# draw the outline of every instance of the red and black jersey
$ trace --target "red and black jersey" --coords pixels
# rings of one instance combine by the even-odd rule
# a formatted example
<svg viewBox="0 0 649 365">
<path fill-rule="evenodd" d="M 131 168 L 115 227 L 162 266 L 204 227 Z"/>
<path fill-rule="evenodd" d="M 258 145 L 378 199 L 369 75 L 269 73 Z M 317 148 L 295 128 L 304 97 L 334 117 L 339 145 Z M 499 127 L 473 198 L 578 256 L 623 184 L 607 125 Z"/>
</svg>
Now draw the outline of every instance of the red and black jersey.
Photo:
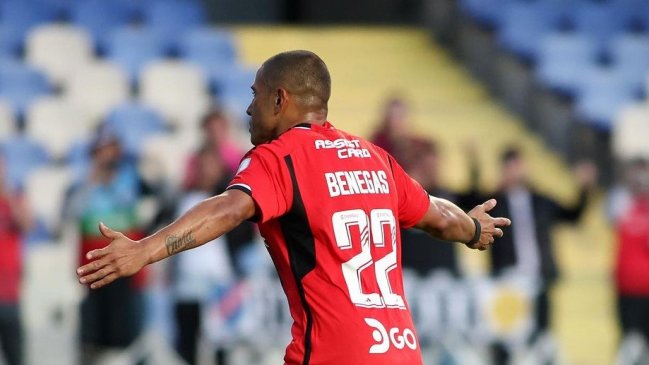
<svg viewBox="0 0 649 365">
<path fill-rule="evenodd" d="M 408 228 L 419 222 L 429 207 L 429 197 L 422 187 L 408 176 L 389 154 L 365 140 L 336 129 L 328 122 L 323 125 L 300 124 L 283 133 L 277 140 L 256 147 L 247 153 L 228 189 L 238 189 L 250 195 L 256 204 L 256 219 L 287 296 L 293 321 L 292 340 L 286 350 L 285 363 L 289 365 L 351 364 L 414 365 L 422 363 L 418 342 L 405 298 L 402 279 L 400 228 Z"/>
</svg>

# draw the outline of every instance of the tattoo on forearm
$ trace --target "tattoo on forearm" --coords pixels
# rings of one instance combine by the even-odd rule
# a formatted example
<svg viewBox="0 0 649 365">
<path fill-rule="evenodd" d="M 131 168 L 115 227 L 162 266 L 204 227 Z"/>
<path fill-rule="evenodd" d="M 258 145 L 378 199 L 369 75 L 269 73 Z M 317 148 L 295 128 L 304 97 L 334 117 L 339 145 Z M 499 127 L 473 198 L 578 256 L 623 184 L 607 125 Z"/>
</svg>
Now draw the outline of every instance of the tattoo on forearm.
<svg viewBox="0 0 649 365">
<path fill-rule="evenodd" d="M 187 230 L 180 236 L 173 234 L 167 236 L 165 240 L 165 244 L 169 255 L 172 255 L 176 253 L 184 250 L 188 248 L 192 248 L 196 243 L 196 241 L 191 230 Z"/>
</svg>

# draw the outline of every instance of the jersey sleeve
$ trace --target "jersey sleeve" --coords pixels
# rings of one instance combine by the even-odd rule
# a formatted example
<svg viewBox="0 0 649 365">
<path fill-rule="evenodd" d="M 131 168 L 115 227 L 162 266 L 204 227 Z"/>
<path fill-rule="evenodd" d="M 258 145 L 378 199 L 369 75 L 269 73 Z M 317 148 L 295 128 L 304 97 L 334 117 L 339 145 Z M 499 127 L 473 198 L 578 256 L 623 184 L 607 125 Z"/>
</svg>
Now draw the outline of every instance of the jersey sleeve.
<svg viewBox="0 0 649 365">
<path fill-rule="evenodd" d="M 396 187 L 398 198 L 398 217 L 401 228 L 409 228 L 415 225 L 422 219 L 429 207 L 430 203 L 430 199 L 428 194 L 421 185 L 408 175 L 392 156 L 388 155 Z"/>
<path fill-rule="evenodd" d="M 238 171 L 228 186 L 226 190 L 234 189 L 242 191 L 252 197 L 256 207 L 256 212 L 253 220 L 259 223 L 263 223 L 283 215 L 291 208 L 292 186 L 287 168 L 281 159 L 269 149 L 257 147 L 248 152 L 241 161 Z"/>
</svg>

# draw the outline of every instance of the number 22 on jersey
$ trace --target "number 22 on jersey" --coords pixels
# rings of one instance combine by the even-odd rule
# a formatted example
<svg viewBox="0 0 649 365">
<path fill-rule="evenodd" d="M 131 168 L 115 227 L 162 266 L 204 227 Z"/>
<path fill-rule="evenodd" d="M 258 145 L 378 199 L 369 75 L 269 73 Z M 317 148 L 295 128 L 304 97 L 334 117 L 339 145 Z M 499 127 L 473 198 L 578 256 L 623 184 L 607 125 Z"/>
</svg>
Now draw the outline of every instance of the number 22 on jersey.
<svg viewBox="0 0 649 365">
<path fill-rule="evenodd" d="M 391 209 L 371 209 L 369 216 L 361 208 L 333 213 L 332 220 L 337 247 L 343 250 L 352 249 L 351 226 L 357 226 L 360 233 L 361 252 L 341 265 L 343 274 L 352 303 L 359 307 L 380 308 L 384 307 L 405 309 L 405 304 L 403 298 L 392 291 L 389 280 L 389 272 L 397 267 L 397 250 L 396 221 Z M 361 282 L 361 272 L 373 265 L 376 279 L 380 293 L 364 293 Z M 390 249 L 389 253 L 375 262 L 371 253 L 371 243 L 378 247 L 383 247 L 387 244 Z M 389 233 L 389 237 L 385 236 L 386 228 Z"/>
</svg>

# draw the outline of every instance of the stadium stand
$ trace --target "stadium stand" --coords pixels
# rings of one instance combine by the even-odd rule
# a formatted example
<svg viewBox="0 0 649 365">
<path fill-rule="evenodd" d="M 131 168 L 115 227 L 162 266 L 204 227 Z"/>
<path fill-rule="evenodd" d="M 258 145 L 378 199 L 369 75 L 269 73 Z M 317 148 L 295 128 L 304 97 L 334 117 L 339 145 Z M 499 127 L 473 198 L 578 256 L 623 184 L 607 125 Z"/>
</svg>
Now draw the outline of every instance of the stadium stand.
<svg viewBox="0 0 649 365">
<path fill-rule="evenodd" d="M 165 51 L 169 54 L 177 54 L 179 43 L 184 33 L 205 24 L 205 10 L 201 1 L 195 0 L 160 0 L 151 3 L 150 6 L 144 7 L 144 23 L 163 41 Z"/>
<path fill-rule="evenodd" d="M 90 38 L 84 30 L 73 26 L 56 24 L 54 25 L 46 25 L 36 28 L 29 33 L 26 43 L 26 61 L 36 67 L 44 71 L 52 84 L 59 86 L 63 86 L 76 71 L 92 61 L 93 57 L 93 46 Z"/>
<path fill-rule="evenodd" d="M 116 65 L 110 62 L 100 61 L 89 65 L 77 71 L 74 75 L 65 91 L 65 97 L 71 103 L 81 109 L 93 126 L 98 125 L 112 108 L 128 99 L 130 95 L 130 87 L 126 74 Z"/>
<path fill-rule="evenodd" d="M 10 105 L 18 117 L 22 117 L 24 113 L 31 103 L 39 97 L 49 94 L 52 90 L 51 86 L 43 72 L 31 66 L 19 62 L 7 61 L 0 64 L 0 98 L 5 99 Z"/>
<path fill-rule="evenodd" d="M 120 139 L 127 153 L 138 156 L 142 148 L 142 141 L 146 141 L 150 136 L 167 131 L 164 120 L 154 108 L 133 102 L 127 102 L 112 109 L 106 119 L 106 123 L 113 127 Z"/>
<path fill-rule="evenodd" d="M 135 28 L 131 26 L 127 26 L 113 30 L 108 37 L 106 53 L 108 59 L 117 64 L 126 72 L 132 82 L 136 81 L 141 70 L 146 64 L 163 57 L 164 53 L 164 46 L 161 40 L 151 29 L 144 27 Z"/>
<path fill-rule="evenodd" d="M 91 36 L 99 52 L 104 52 L 109 42 L 109 37 L 113 30 L 125 25 L 134 20 L 135 16 L 133 9 L 125 1 L 87 0 L 79 3 L 72 10 L 71 19 L 72 23 L 88 32 Z"/>
<path fill-rule="evenodd" d="M 3 141 L 10 137 L 14 133 L 16 124 L 13 111 L 9 105 L 5 101 L 0 100 L 0 141 Z"/>
<path fill-rule="evenodd" d="M 90 137 L 92 125 L 79 108 L 60 97 L 45 97 L 39 99 L 31 105 L 26 114 L 26 134 L 43 146 L 51 156 L 57 160 L 63 159 L 69 151 L 70 146 L 76 141 L 82 139 Z"/>
<path fill-rule="evenodd" d="M 206 111 L 209 104 L 208 86 L 207 82 L 199 68 L 188 63 L 174 60 L 160 60 L 147 65 L 140 75 L 140 98 L 141 102 L 155 108 L 160 111 L 171 125 L 178 126 L 185 124 L 196 125 L 199 119 Z"/>
</svg>

